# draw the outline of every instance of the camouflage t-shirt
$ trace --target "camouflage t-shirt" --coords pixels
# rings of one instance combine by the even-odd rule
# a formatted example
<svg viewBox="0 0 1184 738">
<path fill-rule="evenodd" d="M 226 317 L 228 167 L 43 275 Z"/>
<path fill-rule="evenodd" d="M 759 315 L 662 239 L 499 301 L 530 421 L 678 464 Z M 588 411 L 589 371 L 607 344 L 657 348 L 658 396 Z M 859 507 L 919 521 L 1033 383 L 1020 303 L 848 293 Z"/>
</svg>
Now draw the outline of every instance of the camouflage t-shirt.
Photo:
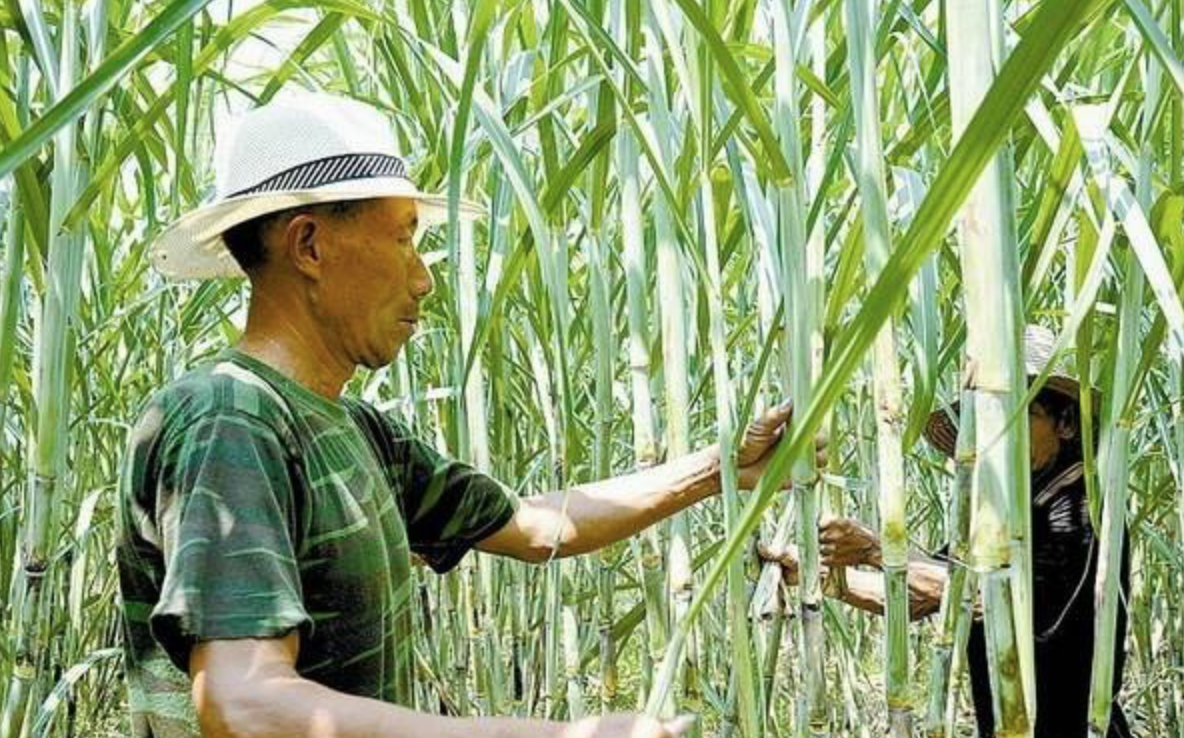
<svg viewBox="0 0 1184 738">
<path fill-rule="evenodd" d="M 302 638 L 296 670 L 306 678 L 350 694 L 409 704 L 412 663 L 410 550 L 440 573 L 453 567 L 475 543 L 505 525 L 515 510 L 514 500 L 497 481 L 442 456 L 410 434 L 402 423 L 355 399 L 328 400 L 240 352 L 227 350 L 211 363 L 192 371 L 154 395 L 134 428 L 120 486 L 120 535 L 118 551 L 130 707 L 135 738 L 188 738 L 199 735 L 186 671 L 191 645 L 203 640 L 282 636 L 298 627 Z"/>
</svg>

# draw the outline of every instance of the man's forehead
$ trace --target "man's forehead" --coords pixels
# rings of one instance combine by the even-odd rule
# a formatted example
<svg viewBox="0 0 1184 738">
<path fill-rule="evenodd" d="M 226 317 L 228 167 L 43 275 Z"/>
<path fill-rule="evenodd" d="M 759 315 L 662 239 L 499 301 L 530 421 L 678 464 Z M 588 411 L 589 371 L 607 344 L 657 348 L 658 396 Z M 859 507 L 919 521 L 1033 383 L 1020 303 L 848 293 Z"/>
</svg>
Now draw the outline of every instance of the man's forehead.
<svg viewBox="0 0 1184 738">
<path fill-rule="evenodd" d="M 398 227 L 408 227 L 414 230 L 418 225 L 418 210 L 417 203 L 414 199 L 398 197 L 383 198 L 384 211 L 394 220 L 394 224 Z"/>
</svg>

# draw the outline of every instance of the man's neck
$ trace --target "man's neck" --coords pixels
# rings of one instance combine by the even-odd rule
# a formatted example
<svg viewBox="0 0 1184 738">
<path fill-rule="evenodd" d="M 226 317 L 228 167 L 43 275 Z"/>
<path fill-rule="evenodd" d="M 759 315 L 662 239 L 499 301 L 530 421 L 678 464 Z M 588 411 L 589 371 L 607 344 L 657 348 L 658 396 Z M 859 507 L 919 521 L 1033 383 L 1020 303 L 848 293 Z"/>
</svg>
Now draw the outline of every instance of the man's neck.
<svg viewBox="0 0 1184 738">
<path fill-rule="evenodd" d="M 265 297 L 261 291 L 252 295 L 246 328 L 235 348 L 267 364 L 289 378 L 330 399 L 337 399 L 345 383 L 353 376 L 356 366 L 334 353 L 307 312 L 294 305 L 279 305 Z"/>
</svg>

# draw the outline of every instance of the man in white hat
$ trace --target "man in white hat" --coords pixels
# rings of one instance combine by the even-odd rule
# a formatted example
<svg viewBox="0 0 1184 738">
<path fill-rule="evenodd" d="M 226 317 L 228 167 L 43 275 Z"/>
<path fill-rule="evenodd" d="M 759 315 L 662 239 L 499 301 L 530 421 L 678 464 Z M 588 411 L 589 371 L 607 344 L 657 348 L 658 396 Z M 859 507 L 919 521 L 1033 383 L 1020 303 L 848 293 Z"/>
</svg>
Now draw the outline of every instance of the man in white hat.
<svg viewBox="0 0 1184 738">
<path fill-rule="evenodd" d="M 137 738 L 211 736 L 348 738 L 366 736 L 561 736 L 587 738 L 662 738 L 681 734 L 687 723 L 627 715 L 588 719 L 573 724 L 488 718 L 452 719 L 411 711 L 412 661 L 410 553 L 415 552 L 439 573 L 452 569 L 471 547 L 532 562 L 589 552 L 624 538 L 718 491 L 718 451 L 710 448 L 636 474 L 516 501 L 498 482 L 418 441 L 398 419 L 340 393 L 359 365 L 375 369 L 389 364 L 416 329 L 432 280 L 412 241 L 418 228 L 443 220 L 444 200 L 420 192 L 410 180 L 384 116 L 361 103 L 320 95 L 266 105 L 244 116 L 220 149 L 216 200 L 174 223 L 154 245 L 153 262 L 162 273 L 179 278 L 249 277 L 252 289 L 246 329 L 238 344 L 156 392 L 134 428 L 121 484 L 119 563 L 133 733 Z M 754 486 L 791 412 L 786 404 L 753 423 L 738 455 L 741 486 Z M 480 211 L 462 202 L 462 218 Z"/>
<path fill-rule="evenodd" d="M 1035 651 L 1037 711 L 1034 738 L 1086 738 L 1094 623 L 1094 587 L 1100 546 L 1091 525 L 1083 477 L 1081 425 L 1079 421 L 1079 382 L 1063 373 L 1052 372 L 1029 408 Z M 822 563 L 828 568 L 864 566 L 882 570 L 879 536 L 868 527 L 850 518 L 824 519 L 819 536 Z M 939 611 L 950 563 L 945 549 L 935 557 L 911 553 L 908 574 L 910 618 L 916 619 Z M 968 662 L 979 737 L 995 736 L 984 626 L 977 614 L 968 640 Z M 846 573 L 846 587 L 839 596 L 848 604 L 871 613 L 882 613 L 885 599 L 882 574 L 850 568 Z M 1029 377 L 1040 376 L 1051 359 L 1055 338 L 1049 330 L 1029 325 L 1025 335 L 1025 355 Z M 924 432 L 931 445 L 950 458 L 954 457 L 958 429 L 945 409 L 932 413 Z M 1115 651 L 1114 695 L 1120 690 L 1125 656 L 1126 604 L 1119 609 Z M 791 549 L 784 551 L 761 550 L 762 557 L 780 563 L 788 581 L 796 585 L 797 553 Z M 1118 702 L 1114 703 L 1108 738 L 1130 738 L 1129 726 Z M 1120 581 L 1125 604 L 1129 587 L 1129 549 L 1124 548 Z M 1101 404 L 1095 393 L 1094 409 Z"/>
</svg>

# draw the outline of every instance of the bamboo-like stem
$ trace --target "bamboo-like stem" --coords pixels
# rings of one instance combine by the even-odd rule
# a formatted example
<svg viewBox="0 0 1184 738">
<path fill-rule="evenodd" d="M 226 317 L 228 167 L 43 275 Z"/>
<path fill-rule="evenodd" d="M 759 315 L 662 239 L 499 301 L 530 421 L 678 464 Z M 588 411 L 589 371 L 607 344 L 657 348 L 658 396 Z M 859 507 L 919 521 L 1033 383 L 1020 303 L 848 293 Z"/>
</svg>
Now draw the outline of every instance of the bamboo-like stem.
<svg viewBox="0 0 1184 738">
<path fill-rule="evenodd" d="M 706 48 L 700 48 L 696 70 L 696 86 L 692 107 L 701 145 L 697 179 L 698 206 L 705 259 L 704 285 L 708 308 L 712 374 L 714 386 L 720 465 L 720 483 L 724 506 L 724 525 L 731 530 L 737 523 L 741 508 L 737 479 L 735 398 L 729 366 L 722 285 L 724 276 L 721 264 L 715 217 L 715 201 L 711 177 L 710 143 L 714 81 Z M 730 563 L 727 578 L 728 621 L 733 673 L 737 684 L 737 708 L 742 736 L 753 738 L 760 735 L 759 685 L 749 632 L 747 587 L 742 560 L 737 557 Z"/>
<path fill-rule="evenodd" d="M 878 483 L 885 597 L 885 681 L 890 735 L 901 738 L 912 735 L 912 709 L 909 701 L 908 604 L 908 544 L 902 442 L 903 420 L 901 378 L 896 356 L 895 320 L 890 316 L 875 339 L 873 358 Z M 846 0 L 845 9 L 850 73 L 857 144 L 855 177 L 863 206 L 865 259 L 870 279 L 878 277 L 891 252 L 891 227 L 889 221 L 876 80 L 874 32 L 878 4 L 872 0 Z"/>
<path fill-rule="evenodd" d="M 948 679 L 951 686 L 951 692 L 946 703 L 944 722 L 944 732 L 946 736 L 954 735 L 959 711 L 958 707 L 957 688 L 967 660 L 967 647 L 974 618 L 974 610 L 979 584 L 977 574 L 968 568 L 963 586 L 962 599 L 959 605 L 960 610 L 956 623 L 952 648 L 952 655 Z M 968 507 L 972 501 L 968 498 L 966 502 Z"/>
<path fill-rule="evenodd" d="M 1023 321 L 1013 207 L 1010 187 L 1011 167 L 1006 146 L 989 165 L 968 199 L 961 216 L 962 270 L 966 304 L 968 354 L 972 363 L 976 425 L 976 459 L 972 484 L 973 503 L 969 563 L 981 577 L 996 731 L 999 736 L 1031 736 L 1035 717 L 1032 641 L 1028 447 L 1026 423 L 1011 423 L 1026 386 L 1021 339 Z M 962 51 L 949 59 L 950 98 L 955 137 L 960 134 L 992 82 L 1003 57 L 1002 5 L 996 0 L 946 0 L 947 42 Z"/>
<path fill-rule="evenodd" d="M 1174 433 L 1178 497 L 1176 501 L 1177 511 L 1177 539 L 1184 539 L 1184 406 L 1184 357 L 1178 357 L 1170 363 L 1169 386 L 1175 393 L 1177 399 L 1173 404 L 1172 424 Z M 1184 686 L 1177 683 L 1169 686 L 1170 693 L 1168 697 L 1169 713 L 1174 712 L 1175 721 L 1169 724 L 1179 725 L 1184 718 Z M 1166 637 L 1170 640 L 1173 636 L 1173 630 L 1176 638 L 1184 640 L 1184 605 L 1178 595 L 1175 604 L 1175 625 L 1174 630 L 1169 624 Z M 1184 649 L 1174 648 L 1174 664 L 1176 669 L 1184 673 Z"/>
<path fill-rule="evenodd" d="M 657 268 L 656 275 L 663 361 L 663 387 L 666 410 L 664 437 L 667 458 L 676 458 L 690 452 L 690 399 L 688 355 L 690 335 L 687 325 L 688 306 L 682 254 L 676 241 L 669 202 L 656 195 L 652 200 Z M 670 619 L 681 622 L 689 607 L 694 591 L 689 517 L 686 512 L 676 515 L 670 526 L 670 539 L 666 562 L 666 587 L 671 602 L 668 607 L 664 597 L 655 602 L 647 602 L 647 622 L 650 626 L 649 654 L 652 664 L 659 665 L 668 649 Z M 648 32 L 645 36 L 644 58 L 650 115 L 662 161 L 672 161 L 675 157 L 672 144 L 673 132 L 667 100 L 667 83 L 662 62 L 664 55 L 652 7 L 646 2 L 643 6 Z M 697 700 L 696 655 L 692 652 L 680 655 L 679 663 L 688 669 L 682 684 L 685 702 L 692 710 Z M 661 554 L 656 534 L 640 541 L 649 561 L 659 563 Z M 667 697 L 660 711 L 669 716 L 673 711 L 673 701 Z M 655 580 L 662 575 L 656 568 L 653 575 Z"/>
<path fill-rule="evenodd" d="M 1102 519 L 1099 534 L 1100 544 L 1094 591 L 1095 609 L 1094 636 L 1088 730 L 1090 738 L 1104 738 L 1109 732 L 1113 692 L 1113 665 L 1117 615 L 1122 594 L 1120 589 L 1123 547 L 1125 543 L 1125 519 L 1128 491 L 1130 428 L 1129 413 L 1132 374 L 1139 351 L 1139 326 L 1144 287 L 1144 275 L 1133 250 L 1127 253 L 1116 347 L 1113 353 L 1115 363 L 1110 395 L 1104 403 L 1105 420 L 1102 427 L 1099 463 L 1103 498 Z"/>
<path fill-rule="evenodd" d="M 782 342 L 783 376 L 788 379 L 788 394 L 800 407 L 810 402 L 821 362 L 822 268 L 823 244 L 818 230 L 806 233 L 807 172 L 802 156 L 797 68 L 806 46 L 807 25 L 813 4 L 778 2 L 772 4 L 776 131 L 783 156 L 790 165 L 791 181 L 771 189 L 776 206 L 779 279 L 772 291 L 786 306 Z M 777 549 L 789 542 L 791 514 L 797 519 L 796 535 L 801 564 L 799 598 L 802 671 L 804 721 L 798 723 L 810 735 L 826 735 L 829 731 L 829 716 L 826 707 L 824 664 L 825 653 L 821 623 L 822 594 L 819 575 L 817 531 L 821 493 L 812 449 L 793 466 L 794 505 L 779 519 L 772 542 Z M 775 606 L 778 568 L 768 564 L 763 567 L 752 607 L 760 615 L 782 618 L 781 608 Z M 774 623 L 768 648 L 775 651 L 779 644 L 780 623 Z M 765 677 L 770 710 L 773 682 L 771 671 Z"/>
<path fill-rule="evenodd" d="M 0 456 L 2 456 L 6 435 L 5 428 L 9 406 L 8 397 L 17 340 L 17 328 L 21 312 L 21 289 L 24 273 L 26 225 L 24 209 L 19 201 L 18 181 L 13 177 L 8 193 L 7 216 L 5 223 L 5 249 L 3 281 L 0 291 Z M 26 126 L 30 92 L 29 87 L 30 59 L 23 55 L 16 66 L 16 116 L 21 126 Z M 0 559 L 0 592 L 7 592 L 12 562 Z M 0 478 L 0 489 L 4 488 L 4 480 Z"/>
<path fill-rule="evenodd" d="M 50 224 L 49 259 L 50 277 L 35 327 L 34 390 L 37 414 L 25 507 L 22 570 L 15 649 L 15 665 L 0 721 L 0 738 L 14 738 L 21 735 L 28 701 L 37 688 L 45 664 L 41 656 L 49 652 L 47 628 L 41 622 L 47 590 L 53 514 L 65 474 L 71 390 L 72 345 L 71 326 L 79 303 L 84 244 L 79 233 L 63 231 L 61 227 L 78 187 L 77 127 L 77 123 L 64 126 L 55 137 Z M 59 39 L 60 53 L 58 88 L 63 94 L 75 84 L 79 65 L 78 7 L 72 3 L 64 5 Z"/>
<path fill-rule="evenodd" d="M 620 190 L 622 260 L 625 274 L 628 320 L 628 354 L 631 395 L 634 463 L 638 469 L 656 464 L 658 454 L 651 382 L 649 318 L 646 263 L 637 142 L 632 131 L 624 130 L 617 135 L 615 142 L 615 160 Z M 617 684 L 611 612 L 601 612 L 602 709 L 608 709 L 607 701 L 615 697 Z M 622 45 L 637 44 L 640 9 L 635 1 L 624 7 L 614 4 L 614 26 L 618 32 L 617 38 Z M 647 589 L 647 611 L 660 615 L 665 611 L 657 604 L 665 600 L 664 582 L 660 576 L 650 576 Z M 657 557 L 660 551 L 659 531 L 652 527 L 643 534 L 648 554 Z M 630 80 L 626 88 L 631 96 L 633 86 Z M 660 628 L 664 646 L 665 623 Z M 643 567 L 643 576 L 653 567 Z"/>
<path fill-rule="evenodd" d="M 588 232 L 585 242 L 588 264 L 588 283 L 594 353 L 595 403 L 593 434 L 593 474 L 596 479 L 609 478 L 612 468 L 612 424 L 614 412 L 614 362 L 616 354 L 610 286 L 613 279 L 612 264 L 606 253 L 607 247 L 604 224 L 611 157 L 608 150 L 596 157 L 589 169 L 587 178 L 590 195 L 585 204 Z M 612 544 L 597 554 L 596 585 L 597 597 L 596 606 L 600 645 L 600 704 L 602 712 L 609 710 L 615 693 L 617 649 L 612 629 L 616 568 L 624 546 Z M 612 99 L 605 84 L 591 88 L 587 95 L 587 109 L 594 112 L 585 124 L 591 131 L 612 113 Z M 575 668 L 579 669 L 578 641 L 573 633 L 567 636 L 572 639 Z M 603 3 L 593 3 L 591 9 L 604 22 Z M 595 73 L 595 62 L 589 60 L 589 74 Z M 619 21 L 610 18 L 609 23 L 619 25 Z"/>
<path fill-rule="evenodd" d="M 956 653 L 960 658 L 964 653 L 965 641 L 957 638 L 959 631 L 969 633 L 963 605 L 966 590 L 973 592 L 973 586 L 968 586 L 969 571 L 965 565 L 969 533 L 972 478 L 975 459 L 975 429 L 973 392 L 964 389 L 961 399 L 957 442 L 954 462 L 955 475 L 947 518 L 949 578 L 941 600 L 939 632 L 931 663 L 928 702 L 925 724 L 925 735 L 929 738 L 953 738 L 953 720 L 946 721 L 947 715 L 954 715 L 950 705 L 957 702 L 956 675 L 952 668 Z"/>
<path fill-rule="evenodd" d="M 3 458 L 8 433 L 7 428 L 9 405 L 8 396 L 17 340 L 17 328 L 20 321 L 25 229 L 23 209 L 17 204 L 7 203 L 6 231 L 3 246 L 5 250 L 3 280 L 0 284 L 0 458 Z M 11 479 L 6 475 L 0 476 L 0 593 L 10 593 L 15 558 L 11 553 L 17 530 L 17 516 L 13 513 L 19 504 L 14 495 L 4 493 L 8 489 L 19 489 L 18 471 L 14 469 Z M 5 703 L 6 684 L 9 676 L 6 668 L 0 668 L 0 706 Z M 5 617 L 0 612 L 0 623 Z"/>
<path fill-rule="evenodd" d="M 1103 403 L 1104 418 L 1101 429 L 1098 459 L 1102 498 L 1101 526 L 1098 532 L 1099 548 L 1094 590 L 1094 645 L 1092 657 L 1088 728 L 1089 738 L 1104 738 L 1109 734 L 1114 688 L 1114 651 L 1119 607 L 1125 607 L 1121 585 L 1130 477 L 1130 449 L 1134 393 L 1133 378 L 1139 354 L 1145 276 L 1136 251 L 1132 248 L 1127 254 L 1122 287 L 1110 390 Z M 1080 117 L 1083 141 L 1090 166 L 1105 187 L 1111 184 L 1109 159 L 1102 144 L 1105 133 L 1088 115 Z M 1143 208 L 1150 210 L 1152 170 L 1150 118 L 1144 118 L 1142 144 L 1136 180 L 1136 198 Z M 1159 67 L 1151 66 L 1145 73 L 1147 93 L 1144 102 L 1144 115 L 1153 115 L 1159 99 Z"/>
<path fill-rule="evenodd" d="M 597 225 L 587 237 L 589 252 L 589 286 L 591 293 L 593 338 L 596 346 L 595 405 L 593 448 L 593 466 L 595 478 L 602 479 L 609 477 L 611 472 L 611 440 L 610 435 L 613 412 L 613 360 L 616 355 L 612 331 L 612 317 L 608 284 L 610 265 L 604 254 L 603 237 Z M 616 650 L 612 632 L 615 569 L 622 547 L 612 544 L 598 553 L 597 572 L 598 592 L 597 605 L 601 647 L 601 709 L 608 709 L 615 691 Z M 572 640 L 577 670 L 579 650 L 573 623 L 572 632 L 566 636 Z"/>
<path fill-rule="evenodd" d="M 6 211 L 5 225 L 3 279 L 0 283 L 0 453 L 2 455 L 6 436 L 5 427 L 9 406 L 8 398 L 17 338 L 17 328 L 21 313 L 21 287 L 23 283 L 23 271 L 25 236 L 24 214 L 22 208 L 10 200 L 5 202 L 0 211 Z M 0 567 L 7 567 L 8 562 L 0 561 Z M 0 576 L 0 584 L 7 581 L 6 577 Z M 15 197 L 16 192 L 12 192 L 9 197 Z M 4 486 L 0 479 L 0 491 Z"/>
<path fill-rule="evenodd" d="M 460 347 L 460 360 L 456 363 L 463 368 L 472 349 L 477 325 L 477 317 L 480 298 L 477 275 L 474 237 L 472 223 L 462 221 L 459 225 L 456 270 Z M 462 397 L 464 425 L 467 450 L 466 458 L 478 469 L 489 474 L 491 467 L 488 430 L 488 413 L 485 397 L 484 379 L 485 375 L 483 359 L 479 356 L 473 358 L 472 367 L 464 381 Z"/>
</svg>

